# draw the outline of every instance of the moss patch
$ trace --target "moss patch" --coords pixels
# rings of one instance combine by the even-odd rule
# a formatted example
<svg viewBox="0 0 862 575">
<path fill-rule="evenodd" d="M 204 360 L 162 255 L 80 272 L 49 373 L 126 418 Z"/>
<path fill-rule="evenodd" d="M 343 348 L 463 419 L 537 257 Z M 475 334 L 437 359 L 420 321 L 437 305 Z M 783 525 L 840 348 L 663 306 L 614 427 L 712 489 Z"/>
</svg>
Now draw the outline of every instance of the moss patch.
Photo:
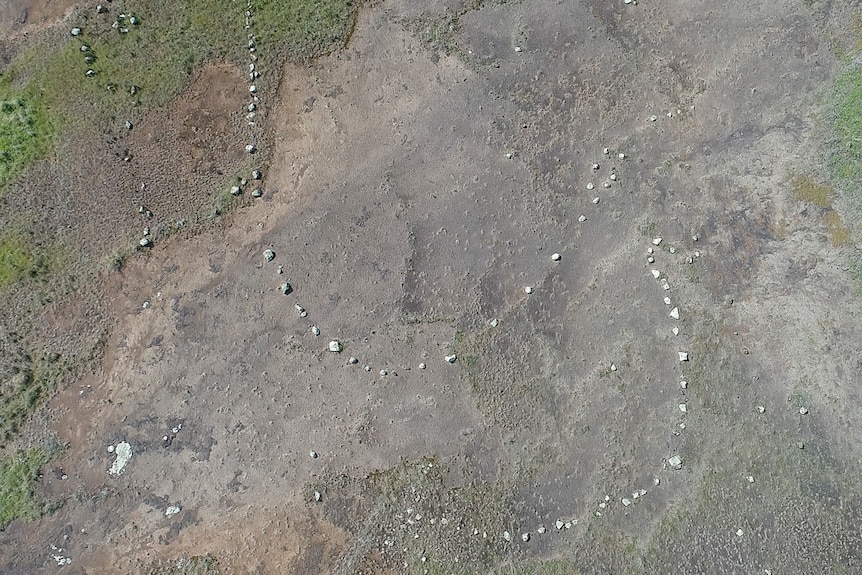
<svg viewBox="0 0 862 575">
<path fill-rule="evenodd" d="M 40 448 L 34 448 L 6 458 L 0 464 L 0 530 L 5 529 L 12 520 L 19 519 L 33 519 L 40 516 L 42 507 L 35 499 L 33 495 L 33 484 L 37 480 L 40 468 L 48 462 L 50 457 L 46 451 Z"/>
</svg>

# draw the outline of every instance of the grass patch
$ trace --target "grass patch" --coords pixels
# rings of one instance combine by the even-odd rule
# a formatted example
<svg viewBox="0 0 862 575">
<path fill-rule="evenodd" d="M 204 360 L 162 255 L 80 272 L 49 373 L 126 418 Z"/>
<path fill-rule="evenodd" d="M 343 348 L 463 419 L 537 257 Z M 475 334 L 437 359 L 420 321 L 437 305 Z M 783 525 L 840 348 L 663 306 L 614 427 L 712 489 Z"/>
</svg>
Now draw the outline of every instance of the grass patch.
<svg viewBox="0 0 862 575">
<path fill-rule="evenodd" d="M 0 236 L 0 289 L 4 288 L 28 277 L 34 277 L 45 274 L 48 270 L 48 260 L 45 255 L 31 245 L 24 233 L 18 230 L 11 230 Z"/>
<path fill-rule="evenodd" d="M 843 247 L 849 245 L 851 238 L 851 232 L 844 224 L 839 214 L 834 210 L 830 210 L 825 217 L 825 222 L 830 242 L 833 247 Z"/>
<path fill-rule="evenodd" d="M 796 176 L 790 181 L 794 198 L 798 200 L 813 204 L 818 207 L 825 209 L 831 208 L 834 192 L 831 186 L 819 183 L 810 176 Z"/>
<path fill-rule="evenodd" d="M 26 93 L 12 88 L 7 78 L 0 77 L 0 191 L 34 159 L 47 149 L 50 140 L 51 128 L 46 111 L 39 105 L 39 101 Z"/>
<path fill-rule="evenodd" d="M 33 492 L 33 484 L 38 479 L 39 469 L 51 459 L 50 454 L 41 448 L 34 448 L 6 458 L 0 464 L 0 530 L 5 529 L 12 520 L 19 519 L 35 519 L 41 515 L 43 506 L 34 499 Z"/>
<path fill-rule="evenodd" d="M 834 118 L 833 128 L 836 140 L 833 150 L 832 167 L 834 174 L 841 180 L 854 182 L 857 190 L 862 179 L 862 66 L 856 66 L 850 67 L 838 77 L 835 85 Z"/>
</svg>

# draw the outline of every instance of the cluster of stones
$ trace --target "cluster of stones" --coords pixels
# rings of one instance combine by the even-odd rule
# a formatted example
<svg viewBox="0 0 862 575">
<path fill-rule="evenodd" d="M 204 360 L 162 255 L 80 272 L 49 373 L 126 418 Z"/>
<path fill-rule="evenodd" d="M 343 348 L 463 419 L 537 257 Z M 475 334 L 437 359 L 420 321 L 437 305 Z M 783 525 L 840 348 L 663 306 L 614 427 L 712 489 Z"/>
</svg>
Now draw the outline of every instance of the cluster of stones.
<svg viewBox="0 0 862 575">
<path fill-rule="evenodd" d="M 113 24 L 112 27 L 122 34 L 127 34 L 129 31 L 129 26 L 136 26 L 140 23 L 136 17 L 130 14 L 121 13 Z M 93 77 L 97 74 L 94 69 L 90 67 L 95 61 L 95 56 L 93 55 L 91 47 L 82 41 L 80 50 L 84 55 L 84 61 L 89 66 L 85 73 L 87 77 Z M 71 35 L 75 37 L 80 38 L 83 32 L 78 26 L 71 29 Z M 96 8 L 97 14 L 105 14 L 109 11 L 104 5 L 100 4 Z"/>
</svg>

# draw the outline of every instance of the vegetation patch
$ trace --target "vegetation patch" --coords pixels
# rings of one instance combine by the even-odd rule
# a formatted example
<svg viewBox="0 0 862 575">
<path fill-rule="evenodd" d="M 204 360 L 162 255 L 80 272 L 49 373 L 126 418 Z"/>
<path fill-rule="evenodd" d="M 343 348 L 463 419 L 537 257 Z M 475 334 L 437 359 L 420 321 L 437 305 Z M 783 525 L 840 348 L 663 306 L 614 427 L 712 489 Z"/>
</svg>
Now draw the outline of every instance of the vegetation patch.
<svg viewBox="0 0 862 575">
<path fill-rule="evenodd" d="M 796 176 L 791 181 L 791 185 L 795 199 L 809 203 L 823 209 L 829 209 L 832 204 L 832 199 L 834 192 L 831 186 L 819 183 L 810 176 Z"/>
<path fill-rule="evenodd" d="M 0 289 L 4 288 L 25 278 L 38 276 L 46 272 L 48 267 L 47 258 L 40 252 L 34 248 L 23 233 L 17 230 L 11 230 L 0 236 Z"/>
<path fill-rule="evenodd" d="M 33 496 L 33 485 L 38 478 L 40 468 L 50 460 L 50 454 L 41 448 L 34 448 L 6 458 L 0 462 L 0 530 L 5 529 L 12 520 L 19 519 L 35 519 L 41 515 L 43 507 Z"/>
<path fill-rule="evenodd" d="M 50 132 L 50 127 L 47 114 L 32 97 L 11 88 L 7 79 L 0 76 L 0 191 L 12 179 L 21 172 L 27 164 L 45 150 Z"/>
<path fill-rule="evenodd" d="M 844 224 L 839 214 L 834 210 L 830 210 L 825 217 L 825 222 L 830 242 L 833 247 L 842 247 L 850 244 L 851 232 Z"/>
</svg>

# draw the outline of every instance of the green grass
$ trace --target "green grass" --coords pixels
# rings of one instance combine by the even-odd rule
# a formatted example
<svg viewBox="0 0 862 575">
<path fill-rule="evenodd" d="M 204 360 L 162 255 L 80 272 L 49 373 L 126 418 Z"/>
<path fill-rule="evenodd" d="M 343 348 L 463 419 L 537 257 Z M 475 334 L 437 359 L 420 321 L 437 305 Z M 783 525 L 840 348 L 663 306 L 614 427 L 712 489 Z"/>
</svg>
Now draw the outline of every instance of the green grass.
<svg viewBox="0 0 862 575">
<path fill-rule="evenodd" d="M 861 210 L 862 194 L 862 65 L 848 65 L 844 72 L 840 74 L 834 85 L 832 101 L 832 127 L 834 138 L 830 152 L 830 166 L 834 177 L 847 188 L 856 201 L 856 208 Z"/>
<path fill-rule="evenodd" d="M 31 244 L 24 233 L 18 230 L 11 230 L 0 235 L 0 289 L 4 288 L 25 278 L 38 276 L 47 273 L 48 261 L 45 255 Z"/>
<path fill-rule="evenodd" d="M 0 464 L 0 530 L 5 529 L 12 520 L 19 519 L 33 519 L 40 516 L 43 506 L 34 499 L 33 492 L 33 484 L 37 480 L 40 468 L 50 460 L 50 454 L 41 448 L 34 448 L 6 458 Z"/>
<path fill-rule="evenodd" d="M 16 90 L 12 88 L 6 78 L 0 77 L 0 191 L 16 176 L 21 172 L 28 163 L 47 149 L 52 129 L 45 110 L 39 104 L 38 100 L 21 90 Z"/>
</svg>

